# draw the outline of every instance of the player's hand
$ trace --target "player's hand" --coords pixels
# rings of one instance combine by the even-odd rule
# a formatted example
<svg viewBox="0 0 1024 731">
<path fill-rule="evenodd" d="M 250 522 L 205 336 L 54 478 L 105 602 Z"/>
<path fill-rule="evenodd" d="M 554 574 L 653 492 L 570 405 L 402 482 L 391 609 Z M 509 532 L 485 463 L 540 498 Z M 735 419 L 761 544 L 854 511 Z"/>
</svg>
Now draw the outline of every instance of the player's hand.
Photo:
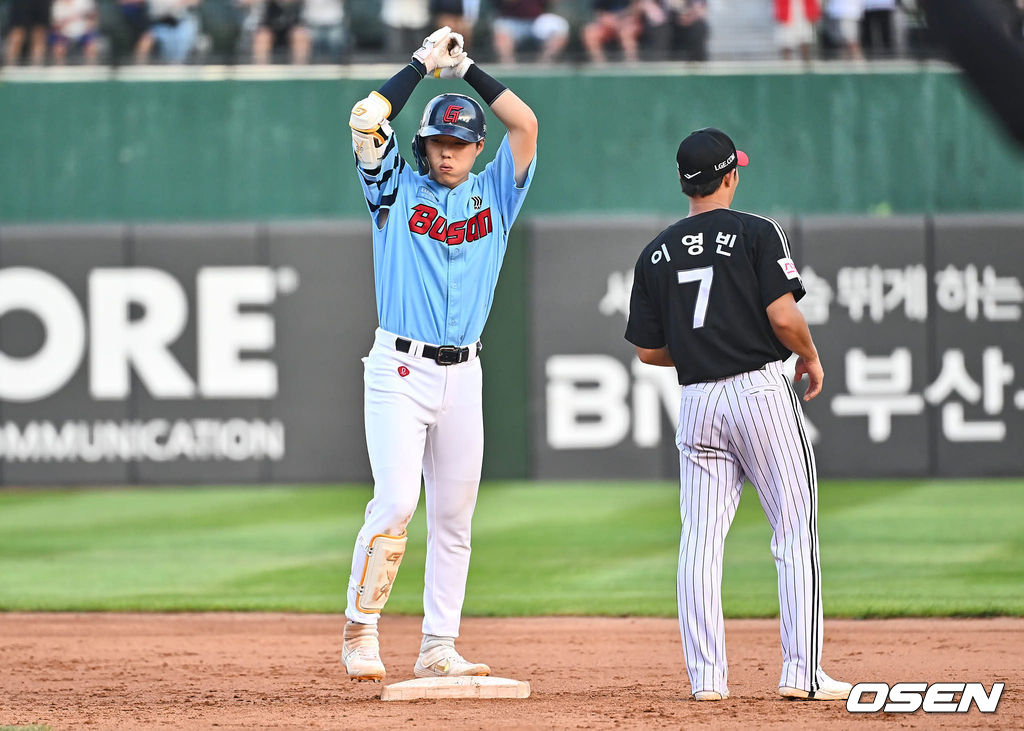
<svg viewBox="0 0 1024 731">
<path fill-rule="evenodd" d="M 803 400 L 808 402 L 820 393 L 824 376 L 822 367 L 818 359 L 808 360 L 800 356 L 796 362 L 794 379 L 794 383 L 800 382 L 805 374 L 808 376 L 808 385 Z"/>
<path fill-rule="evenodd" d="M 456 78 L 463 79 L 470 66 L 474 64 L 473 60 L 463 53 L 463 58 L 458 64 L 448 67 L 439 68 L 434 71 L 435 78 L 447 79 Z"/>
<path fill-rule="evenodd" d="M 445 26 L 435 31 L 424 39 L 422 46 L 412 54 L 413 58 L 423 63 L 427 73 L 432 74 L 436 68 L 445 64 L 452 65 L 450 59 L 452 50 L 457 47 L 461 50 L 461 43 L 453 37 L 449 26 Z"/>
<path fill-rule="evenodd" d="M 453 32 L 449 37 L 449 45 L 448 52 L 441 54 L 438 60 L 438 65 L 432 74 L 437 78 L 463 78 L 467 69 L 474 63 L 468 56 L 464 48 L 464 40 L 461 34 Z"/>
</svg>

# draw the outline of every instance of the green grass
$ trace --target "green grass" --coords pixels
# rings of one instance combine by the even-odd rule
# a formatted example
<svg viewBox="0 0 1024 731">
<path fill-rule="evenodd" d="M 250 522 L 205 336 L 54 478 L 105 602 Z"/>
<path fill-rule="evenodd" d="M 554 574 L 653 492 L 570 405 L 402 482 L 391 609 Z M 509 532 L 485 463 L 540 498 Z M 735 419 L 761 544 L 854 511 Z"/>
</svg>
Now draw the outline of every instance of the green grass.
<svg viewBox="0 0 1024 731">
<path fill-rule="evenodd" d="M 0 610 L 237 610 L 342 611 L 352 542 L 371 491 L 365 487 L 226 487 L 0 492 Z M 827 482 L 821 485 L 819 517 L 825 610 L 829 616 L 974 615 L 1024 613 L 1024 481 L 969 481 Z M 474 523 L 474 551 L 465 609 L 467 615 L 597 614 L 674 615 L 675 573 L 679 527 L 677 486 L 666 483 L 490 483 L 483 485 Z M 728 616 L 774 616 L 777 611 L 775 570 L 769 551 L 770 532 L 752 487 L 748 486 L 726 545 L 724 596 Z M 425 527 L 421 509 L 410 527 L 411 541 L 388 612 L 421 612 Z"/>
</svg>

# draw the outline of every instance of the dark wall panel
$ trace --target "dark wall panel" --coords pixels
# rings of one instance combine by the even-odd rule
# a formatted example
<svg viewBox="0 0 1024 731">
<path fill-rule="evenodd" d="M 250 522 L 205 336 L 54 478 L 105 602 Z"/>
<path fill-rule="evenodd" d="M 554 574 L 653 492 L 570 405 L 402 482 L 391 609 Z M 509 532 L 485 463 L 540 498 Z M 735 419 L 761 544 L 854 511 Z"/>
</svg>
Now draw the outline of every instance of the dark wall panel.
<svg viewBox="0 0 1024 731">
<path fill-rule="evenodd" d="M 1024 349 L 1020 335 L 1024 295 L 1022 287 L 1024 216 L 926 218 L 877 218 L 829 217 L 779 221 L 789 233 L 808 294 L 800 303 L 818 347 L 826 375 L 823 394 L 804 405 L 820 474 L 827 477 L 869 477 L 1019 474 L 1024 470 L 1024 379 Z M 531 335 L 533 346 L 531 418 L 536 478 L 674 477 L 678 474 L 671 429 L 673 402 L 670 383 L 654 389 L 646 373 L 631 363 L 632 348 L 621 338 L 635 253 L 665 224 L 651 219 L 604 219 L 551 219 L 534 221 L 531 263 Z"/>
<path fill-rule="evenodd" d="M 0 298 L 13 297 L 22 304 L 0 316 L 0 353 L 21 363 L 16 379 L 6 378 L 0 385 L 0 468 L 5 485 L 123 483 L 130 479 L 127 463 L 117 460 L 120 426 L 130 415 L 129 399 L 97 400 L 91 396 L 89 377 L 89 279 L 93 268 L 124 266 L 127 254 L 122 226 L 45 226 L 41 227 L 5 227 L 0 232 Z M 59 319 L 56 330 L 47 330 L 36 311 L 53 308 Z M 57 347 L 65 355 L 51 359 L 41 348 Z"/>
<path fill-rule="evenodd" d="M 376 325 L 370 238 L 362 220 L 345 223 L 0 227 L 0 479 L 5 484 L 39 484 L 306 481 L 366 481 L 370 478 L 362 424 L 362 363 Z M 1024 216 L 783 219 L 809 295 L 801 302 L 827 371 L 824 393 L 805 407 L 822 477 L 1010 475 L 1024 473 L 1024 350 L 1019 330 L 1024 311 Z M 485 422 L 489 477 L 674 479 L 679 472 L 673 432 L 679 392 L 673 370 L 641 366 L 623 337 L 634 262 L 640 249 L 673 220 L 666 217 L 535 218 L 518 234 L 485 336 Z"/>
<path fill-rule="evenodd" d="M 294 272 L 297 288 L 278 303 L 276 354 L 281 373 L 280 391 L 269 405 L 269 414 L 287 423 L 289 439 L 285 459 L 270 464 L 269 477 L 275 481 L 369 481 L 371 477 L 363 430 L 363 358 L 372 346 L 376 315 L 369 223 L 355 222 L 348 224 L 279 224 L 269 228 L 269 265 L 277 272 Z"/>
<path fill-rule="evenodd" d="M 823 218 L 802 221 L 800 235 L 803 245 L 801 271 L 808 293 L 801 305 L 812 331 L 826 375 L 822 395 L 805 405 L 805 413 L 817 432 L 815 447 L 819 472 L 824 475 L 888 476 L 926 474 L 930 458 L 929 414 L 919 390 L 927 378 L 929 363 L 927 314 L 928 276 L 926 265 L 926 232 L 924 219 L 859 219 Z"/>
<path fill-rule="evenodd" d="M 666 218 L 641 217 L 625 219 L 550 219 L 533 222 L 530 270 L 531 343 L 533 352 L 531 414 L 534 475 L 543 478 L 590 477 L 662 478 L 677 472 L 671 415 L 678 411 L 674 372 L 636 363 L 634 348 L 623 338 L 634 264 L 642 248 L 672 221 Z M 662 436 L 649 444 L 651 434 Z"/>
<path fill-rule="evenodd" d="M 933 357 L 935 368 L 925 395 L 936 415 L 936 471 L 945 475 L 1020 475 L 1024 470 L 1024 318 L 1024 216 L 979 216 L 975 217 L 939 217 L 935 222 L 935 334 Z"/>
<path fill-rule="evenodd" d="M 210 340 L 217 341 L 234 338 L 239 330 L 230 320 L 220 319 L 212 302 L 198 302 L 198 283 L 201 276 L 224 277 L 221 286 L 210 285 L 210 297 L 238 287 L 240 291 L 253 287 L 253 281 L 265 278 L 272 280 L 271 294 L 257 294 L 251 311 L 273 327 L 272 313 L 278 285 L 261 252 L 255 224 L 220 224 L 212 225 L 151 225 L 135 227 L 131 232 L 133 257 L 132 264 L 142 277 L 150 269 L 171 288 L 177 287 L 185 305 L 187 320 L 169 348 L 177 367 L 169 359 L 166 364 L 177 370 L 177 379 L 164 371 L 163 388 L 192 383 L 193 394 L 178 397 L 154 393 L 153 384 L 143 384 L 137 374 L 132 377 L 136 416 L 143 421 L 166 420 L 175 423 L 183 439 L 195 438 L 196 458 L 173 457 L 165 461 L 145 460 L 136 466 L 140 482 L 255 482 L 262 477 L 261 460 L 250 456 L 257 447 L 247 441 L 261 439 L 257 434 L 266 423 L 263 395 L 219 396 L 224 386 L 216 368 L 201 373 L 201 350 L 199 343 L 201 321 L 217 331 Z M 267 351 L 258 350 L 247 355 L 278 369 Z M 161 305 L 173 310 L 171 300 Z M 217 343 L 205 343 L 214 349 Z"/>
</svg>

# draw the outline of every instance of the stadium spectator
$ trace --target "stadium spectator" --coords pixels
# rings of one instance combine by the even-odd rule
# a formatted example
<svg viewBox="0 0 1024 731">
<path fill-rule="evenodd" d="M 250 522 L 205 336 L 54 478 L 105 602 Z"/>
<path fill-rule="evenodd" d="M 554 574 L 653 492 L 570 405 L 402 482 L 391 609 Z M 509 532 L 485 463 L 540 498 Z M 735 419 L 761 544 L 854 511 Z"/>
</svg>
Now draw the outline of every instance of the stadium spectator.
<svg viewBox="0 0 1024 731">
<path fill-rule="evenodd" d="M 641 29 L 638 42 L 645 56 L 657 60 L 662 60 L 670 57 L 673 44 L 673 28 L 669 21 L 668 5 L 674 0 L 640 0 L 639 4 L 641 10 L 640 17 Z"/>
<path fill-rule="evenodd" d="M 342 0 L 304 0 L 303 21 L 309 35 L 312 56 L 334 62 L 339 62 L 347 42 L 344 25 L 344 9 Z"/>
<path fill-rule="evenodd" d="M 51 28 L 50 39 L 53 63 L 59 65 L 66 63 L 69 47 L 79 51 L 84 62 L 90 64 L 96 63 L 98 55 L 98 12 L 94 0 L 53 0 L 51 11 Z"/>
<path fill-rule="evenodd" d="M 671 50 L 673 58 L 688 61 L 708 61 L 707 45 L 710 31 L 707 19 L 707 0 L 666 0 L 669 20 L 672 30 Z"/>
<path fill-rule="evenodd" d="M 894 39 L 894 20 L 897 4 L 896 0 L 863 0 L 863 14 L 860 24 L 860 42 L 865 55 L 872 58 L 894 56 L 896 51 Z"/>
<path fill-rule="evenodd" d="M 939 53 L 927 24 L 924 11 L 919 0 L 898 0 L 898 5 L 902 13 L 902 23 L 905 43 L 908 54 L 913 58 L 923 59 L 932 57 Z"/>
<path fill-rule="evenodd" d="M 393 59 L 406 58 L 409 54 L 408 48 L 417 48 L 429 31 L 428 26 L 430 21 L 429 0 L 382 0 L 380 17 L 385 26 L 385 43 L 388 56 Z"/>
<path fill-rule="evenodd" d="M 83 62 L 95 64 L 99 51 L 97 27 L 99 22 L 99 14 L 96 10 L 96 3 L 92 0 L 54 0 L 50 12 L 50 45 L 53 50 L 53 62 L 59 66 L 68 61 L 68 47 L 73 47 L 81 53 Z"/>
<path fill-rule="evenodd" d="M 568 43 L 570 26 L 565 18 L 550 11 L 551 2 L 547 0 L 497 0 L 497 14 L 492 25 L 494 46 L 500 62 L 510 64 L 514 62 L 517 49 L 526 43 L 539 43 L 541 47 L 539 60 L 544 63 L 555 61 Z"/>
<path fill-rule="evenodd" d="M 186 61 L 194 46 L 198 32 L 198 21 L 193 11 L 199 0 L 149 0 L 150 32 L 153 40 L 157 45 L 157 53 L 160 60 L 169 63 L 181 64 Z"/>
<path fill-rule="evenodd" d="M 791 60 L 796 52 L 805 61 L 810 60 L 814 37 L 814 28 L 821 16 L 821 10 L 818 0 L 775 0 L 774 4 L 776 24 L 776 43 L 782 58 Z"/>
<path fill-rule="evenodd" d="M 860 23 L 863 13 L 863 0 L 827 0 L 824 10 L 824 28 L 830 47 L 838 50 L 840 58 L 847 60 L 858 60 L 864 58 L 860 44 Z"/>
<path fill-rule="evenodd" d="M 708 27 L 706 19 L 706 0 L 641 0 L 638 4 L 643 28 L 640 38 L 641 56 L 645 58 L 697 61 L 707 60 L 707 47 Z"/>
<path fill-rule="evenodd" d="M 437 28 L 447 26 L 463 36 L 466 47 L 471 44 L 474 27 L 480 13 L 480 0 L 430 0 L 430 14 L 433 19 L 431 26 Z"/>
<path fill-rule="evenodd" d="M 153 37 L 150 31 L 150 20 L 148 4 L 145 0 L 119 0 L 119 8 L 121 21 L 127 36 L 127 40 L 133 50 L 136 63 L 147 63 L 153 44 Z"/>
<path fill-rule="evenodd" d="M 42 65 L 45 61 L 50 22 L 51 4 L 50 0 L 11 0 L 9 22 L 10 27 L 5 44 L 5 64 L 14 65 L 21 61 L 26 38 L 29 38 L 29 60 L 34 65 Z"/>
<path fill-rule="evenodd" d="M 604 48 L 610 43 L 617 41 L 621 47 L 624 59 L 628 62 L 638 61 L 638 41 L 642 26 L 642 9 L 639 3 L 634 0 L 593 0 L 594 18 L 583 28 L 582 39 L 590 60 L 594 63 L 604 63 L 606 59 Z"/>
<path fill-rule="evenodd" d="M 260 21 L 253 40 L 253 61 L 258 64 L 269 64 L 276 53 L 287 47 L 292 64 L 303 64 L 308 63 L 310 52 L 310 41 L 309 34 L 302 21 L 303 9 L 303 0 L 266 0 Z"/>
<path fill-rule="evenodd" d="M 200 52 L 204 63 L 228 62 L 232 64 L 237 62 L 243 44 L 246 51 L 246 58 L 252 47 L 252 39 L 259 22 L 259 11 L 241 0 L 200 0 L 198 7 L 199 24 L 201 29 L 201 38 L 205 37 L 203 42 L 197 42 L 197 48 Z"/>
</svg>

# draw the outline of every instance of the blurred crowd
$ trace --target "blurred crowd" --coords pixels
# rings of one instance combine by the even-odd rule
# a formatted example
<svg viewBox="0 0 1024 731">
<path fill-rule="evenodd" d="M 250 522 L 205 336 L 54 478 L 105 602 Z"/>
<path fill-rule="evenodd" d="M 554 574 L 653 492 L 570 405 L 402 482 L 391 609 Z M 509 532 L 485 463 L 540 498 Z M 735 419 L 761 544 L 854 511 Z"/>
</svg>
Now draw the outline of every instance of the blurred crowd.
<svg viewBox="0 0 1024 731">
<path fill-rule="evenodd" d="M 929 0 L 0 0 L 3 64 L 246 63 L 353 63 L 397 61 L 407 56 L 433 28 L 448 24 L 464 35 L 474 58 L 504 62 L 577 63 L 594 64 L 656 60 L 702 61 L 730 55 L 709 53 L 709 41 L 717 32 L 736 38 L 735 46 L 745 42 L 737 27 L 772 40 L 764 56 L 810 59 L 862 59 L 933 55 L 920 6 Z M 1024 42 L 1024 0 L 1005 0 L 1007 32 Z"/>
</svg>

